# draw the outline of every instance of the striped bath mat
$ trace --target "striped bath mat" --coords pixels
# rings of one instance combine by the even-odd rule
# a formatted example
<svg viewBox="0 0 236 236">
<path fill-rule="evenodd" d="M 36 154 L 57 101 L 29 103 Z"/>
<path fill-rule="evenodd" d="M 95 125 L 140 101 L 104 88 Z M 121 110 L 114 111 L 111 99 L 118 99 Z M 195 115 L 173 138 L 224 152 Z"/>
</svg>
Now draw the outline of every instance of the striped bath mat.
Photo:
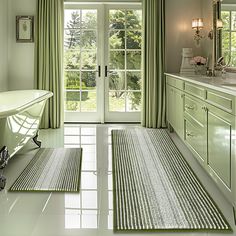
<svg viewBox="0 0 236 236">
<path fill-rule="evenodd" d="M 113 172 L 114 210 L 114 230 L 118 231 L 135 230 L 157 231 L 167 230 L 172 231 L 183 230 L 231 230 L 229 225 L 211 198 L 205 190 L 185 160 L 168 135 L 167 131 L 163 129 L 148 129 L 136 128 L 138 129 L 116 130 L 112 131 Z"/>
<path fill-rule="evenodd" d="M 20 175 L 11 187 L 9 191 L 53 191 L 74 192 L 79 191 L 80 179 L 81 172 L 82 148 L 41 148 L 36 154 Z"/>
</svg>

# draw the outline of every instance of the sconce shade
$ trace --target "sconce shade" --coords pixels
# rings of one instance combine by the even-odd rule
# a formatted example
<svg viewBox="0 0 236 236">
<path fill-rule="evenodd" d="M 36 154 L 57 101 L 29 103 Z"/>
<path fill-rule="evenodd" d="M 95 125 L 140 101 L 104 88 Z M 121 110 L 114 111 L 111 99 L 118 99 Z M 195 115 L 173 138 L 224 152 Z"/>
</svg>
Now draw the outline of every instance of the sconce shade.
<svg viewBox="0 0 236 236">
<path fill-rule="evenodd" d="M 196 18 L 192 20 L 192 29 L 202 29 L 203 27 L 203 18 Z"/>
<path fill-rule="evenodd" d="M 223 23 L 221 19 L 217 19 L 217 29 L 222 29 L 223 27 Z"/>
</svg>

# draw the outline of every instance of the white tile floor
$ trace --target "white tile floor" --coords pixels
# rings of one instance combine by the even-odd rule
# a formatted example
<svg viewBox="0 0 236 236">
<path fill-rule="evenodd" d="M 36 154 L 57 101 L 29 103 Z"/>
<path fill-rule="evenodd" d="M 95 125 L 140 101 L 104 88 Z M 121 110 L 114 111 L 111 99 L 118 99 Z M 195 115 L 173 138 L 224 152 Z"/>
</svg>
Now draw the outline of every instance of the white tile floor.
<svg viewBox="0 0 236 236">
<path fill-rule="evenodd" d="M 7 190 L 26 165 L 31 159 L 37 150 L 32 142 L 29 142 L 25 148 L 16 156 L 12 158 L 4 173 L 7 178 L 7 184 L 6 189 L 0 192 L 0 236 L 70 236 L 74 235 L 89 236 L 103 236 L 120 235 L 117 233 L 113 233 L 112 227 L 113 213 L 112 207 L 111 142 L 111 138 L 110 134 L 112 129 L 127 128 L 127 125 L 78 125 L 70 124 L 61 129 L 53 130 L 41 130 L 39 138 L 42 140 L 42 147 L 83 147 L 82 173 L 81 176 L 81 189 L 80 193 L 26 193 L 8 192 Z M 172 135 L 177 144 L 185 156 L 188 157 L 193 167 L 199 174 L 202 181 L 230 223 L 234 228 L 235 231 L 232 209 L 230 205 L 212 182 L 210 178 L 204 173 L 195 160 L 191 158 L 191 154 L 174 135 Z M 136 233 L 132 235 L 189 235 L 193 236 L 202 235 L 224 235 L 221 233 L 216 234 L 198 233 L 160 233 L 138 234 Z M 230 235 L 236 235 L 235 233 Z"/>
</svg>

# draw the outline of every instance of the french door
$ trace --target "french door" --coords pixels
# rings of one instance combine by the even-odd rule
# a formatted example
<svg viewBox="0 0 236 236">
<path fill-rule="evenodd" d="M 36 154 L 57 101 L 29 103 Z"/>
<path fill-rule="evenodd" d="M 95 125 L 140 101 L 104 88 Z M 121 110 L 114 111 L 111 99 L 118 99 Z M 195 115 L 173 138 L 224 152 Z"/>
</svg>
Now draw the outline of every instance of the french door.
<svg viewBox="0 0 236 236">
<path fill-rule="evenodd" d="M 127 4 L 120 5 L 112 4 L 91 4 L 87 5 L 77 4 L 65 4 L 65 11 L 64 38 L 64 77 L 65 105 L 65 121 L 70 122 L 140 122 L 141 96 L 141 29 L 142 15 L 140 5 L 136 4 L 129 5 Z"/>
</svg>

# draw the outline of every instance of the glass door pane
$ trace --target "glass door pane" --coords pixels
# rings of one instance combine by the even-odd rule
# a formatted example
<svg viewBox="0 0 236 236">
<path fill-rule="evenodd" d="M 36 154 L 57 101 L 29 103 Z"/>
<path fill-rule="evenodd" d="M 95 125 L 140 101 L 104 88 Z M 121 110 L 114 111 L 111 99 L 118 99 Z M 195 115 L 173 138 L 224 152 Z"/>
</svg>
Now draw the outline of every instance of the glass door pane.
<svg viewBox="0 0 236 236">
<path fill-rule="evenodd" d="M 99 118 L 98 93 L 99 95 L 98 86 L 98 75 L 97 71 L 98 67 L 98 38 L 97 21 L 98 13 L 97 9 L 84 9 L 81 7 L 74 9 L 65 9 L 64 34 L 64 80 L 65 102 L 65 121 L 100 121 Z"/>
<path fill-rule="evenodd" d="M 109 36 L 108 43 L 108 48 L 107 63 L 108 67 L 106 89 L 106 110 L 105 119 L 108 121 L 135 121 L 140 122 L 141 96 L 141 63 L 142 23 L 142 11 L 139 9 L 132 9 L 129 7 L 125 9 L 112 9 L 112 6 L 108 11 L 107 35 Z"/>
</svg>

